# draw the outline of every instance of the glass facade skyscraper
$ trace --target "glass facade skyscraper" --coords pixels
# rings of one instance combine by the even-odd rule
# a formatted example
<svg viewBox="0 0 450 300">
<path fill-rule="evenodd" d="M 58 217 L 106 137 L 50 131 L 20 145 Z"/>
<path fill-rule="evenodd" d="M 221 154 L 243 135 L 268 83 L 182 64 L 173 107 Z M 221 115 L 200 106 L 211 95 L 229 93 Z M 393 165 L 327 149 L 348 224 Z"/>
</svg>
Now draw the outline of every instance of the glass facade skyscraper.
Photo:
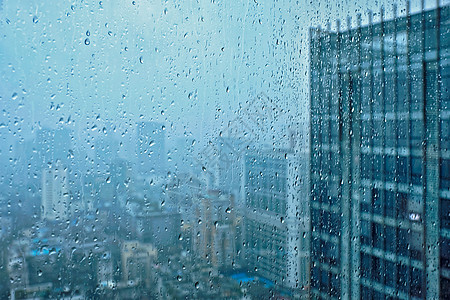
<svg viewBox="0 0 450 300">
<path fill-rule="evenodd" d="M 450 72 L 448 67 L 449 45 L 449 10 L 448 6 L 409 15 L 409 7 L 406 16 L 384 20 L 384 12 L 380 12 L 380 22 L 373 23 L 369 15 L 368 25 L 361 26 L 361 18 L 357 19 L 357 26 L 337 24 L 337 30 L 310 29 L 311 53 L 311 205 L 312 237 L 311 294 L 313 299 L 429 299 L 448 298 L 450 289 L 449 247 L 450 231 L 449 207 L 450 199 L 450 134 L 449 82 Z"/>
</svg>

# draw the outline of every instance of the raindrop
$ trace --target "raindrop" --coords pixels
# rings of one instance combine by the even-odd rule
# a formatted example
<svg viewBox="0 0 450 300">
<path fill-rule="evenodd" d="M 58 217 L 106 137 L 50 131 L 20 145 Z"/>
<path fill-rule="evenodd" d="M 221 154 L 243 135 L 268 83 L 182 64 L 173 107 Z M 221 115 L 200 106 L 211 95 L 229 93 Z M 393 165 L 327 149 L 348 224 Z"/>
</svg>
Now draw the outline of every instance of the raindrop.
<svg viewBox="0 0 450 300">
<path fill-rule="evenodd" d="M 142 65 L 144 62 L 143 56 L 142 55 L 139 59 L 139 61 Z"/>
<path fill-rule="evenodd" d="M 33 23 L 35 23 L 35 24 L 39 22 L 37 21 L 39 21 L 37 16 L 34 16 L 33 19 Z"/>
<path fill-rule="evenodd" d="M 14 92 L 11 97 L 12 97 L 12 100 L 16 100 L 18 98 L 18 94 Z"/>
<path fill-rule="evenodd" d="M 195 284 L 195 288 L 198 289 L 199 289 L 199 282 L 196 282 Z"/>
<path fill-rule="evenodd" d="M 43 273 L 42 270 L 38 270 L 37 274 L 40 278 L 41 277 Z"/>
<path fill-rule="evenodd" d="M 106 180 L 106 183 L 111 183 L 111 178 L 109 175 Z"/>
<path fill-rule="evenodd" d="M 86 38 L 84 42 L 86 46 L 87 45 L 90 45 L 90 41 L 89 38 Z"/>
<path fill-rule="evenodd" d="M 86 32 L 86 36 L 90 36 L 90 31 L 88 29 Z"/>
<path fill-rule="evenodd" d="M 231 208 L 227 207 L 225 211 L 226 213 L 230 214 L 231 212 Z"/>
</svg>

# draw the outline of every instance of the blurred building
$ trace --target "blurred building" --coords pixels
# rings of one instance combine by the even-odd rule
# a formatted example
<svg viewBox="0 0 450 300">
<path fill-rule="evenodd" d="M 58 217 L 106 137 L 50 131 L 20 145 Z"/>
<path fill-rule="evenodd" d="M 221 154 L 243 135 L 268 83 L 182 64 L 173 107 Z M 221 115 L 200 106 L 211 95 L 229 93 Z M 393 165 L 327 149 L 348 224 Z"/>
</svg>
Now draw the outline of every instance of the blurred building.
<svg viewBox="0 0 450 300">
<path fill-rule="evenodd" d="M 53 220 L 64 221 L 68 218 L 70 213 L 69 206 L 70 199 L 67 174 L 67 169 L 57 162 L 52 168 L 44 169 L 42 173 L 42 218 L 48 220 L 55 221 Z"/>
<path fill-rule="evenodd" d="M 98 163 L 96 165 L 93 169 L 94 171 L 84 175 L 84 180 L 87 187 L 84 191 L 82 197 L 85 209 L 91 210 L 95 207 L 121 207 L 125 206 L 126 200 L 130 193 L 130 184 L 132 176 L 131 171 L 131 166 L 129 162 L 116 156 L 114 159 L 109 158 L 109 162 Z M 142 186 L 140 190 L 145 190 Z"/>
<path fill-rule="evenodd" d="M 181 215 L 177 212 L 172 212 L 157 210 L 152 211 L 144 209 L 141 209 L 140 213 L 133 216 L 136 218 L 136 230 L 138 239 L 143 242 L 152 244 L 159 249 L 164 248 L 166 249 L 179 247 L 178 243 L 178 239 L 181 232 L 180 221 L 181 223 Z"/>
<path fill-rule="evenodd" d="M 20 210 L 25 213 L 34 213 L 30 210 L 34 205 L 41 206 L 38 204 L 41 200 L 40 193 L 42 186 L 42 170 L 50 167 L 58 162 L 67 167 L 72 167 L 74 160 L 74 152 L 72 146 L 72 132 L 68 129 L 64 127 L 59 127 L 56 129 L 44 128 L 37 130 L 34 138 L 29 140 L 19 139 L 14 146 L 14 157 L 15 161 L 14 168 L 14 173 L 20 176 L 12 176 L 15 188 L 15 193 L 20 196 L 25 205 Z"/>
<path fill-rule="evenodd" d="M 240 200 L 241 193 L 240 189 L 241 185 L 242 170 L 243 164 L 241 159 L 245 149 L 245 146 L 243 142 L 236 138 L 224 137 L 219 137 L 215 139 L 214 144 L 210 151 L 206 151 L 203 153 L 208 162 L 208 169 L 211 173 L 210 175 L 213 180 L 212 187 L 215 189 L 219 189 L 224 192 L 231 194 L 233 194 L 236 199 L 236 205 L 243 206 Z"/>
<path fill-rule="evenodd" d="M 192 237 L 194 254 L 200 258 L 203 262 L 209 265 L 216 271 L 220 269 L 231 269 L 235 261 L 236 255 L 236 224 L 234 202 L 234 196 L 229 194 L 218 192 L 220 191 L 210 191 L 194 201 L 195 219 L 193 223 Z"/>
<path fill-rule="evenodd" d="M 142 175 L 148 175 L 152 173 L 163 174 L 166 172 L 167 158 L 165 147 L 165 129 L 163 123 L 151 122 L 143 122 L 138 124 L 137 129 L 137 146 L 138 172 Z"/>
<path fill-rule="evenodd" d="M 298 297 L 307 297 L 309 284 L 309 240 L 310 232 L 308 200 L 308 179 L 306 155 L 289 150 L 283 151 L 278 150 L 274 151 L 259 151 L 245 155 L 243 178 L 244 184 L 244 196 L 246 203 L 246 209 L 243 220 L 245 225 L 244 241 L 246 246 L 245 257 L 248 269 L 256 274 L 272 281 L 279 288 L 286 289 Z"/>
<path fill-rule="evenodd" d="M 450 298 L 449 238 L 450 218 L 449 210 L 450 198 L 450 147 L 449 52 L 449 6 L 410 15 L 407 8 L 407 16 L 386 21 L 382 10 L 380 23 L 362 26 L 359 18 L 357 28 L 337 25 L 337 31 L 311 29 L 311 167 L 312 269 L 312 297 L 319 299 L 417 299 Z"/>
<path fill-rule="evenodd" d="M 192 174 L 183 173 L 175 176 L 171 178 L 167 185 L 168 188 L 166 193 L 167 195 L 167 200 L 166 202 L 167 210 L 172 211 L 176 211 L 180 213 L 183 220 L 185 220 L 185 223 L 192 223 L 195 217 L 194 212 L 193 200 L 198 198 L 201 194 L 205 187 L 202 183 L 196 176 Z"/>
<path fill-rule="evenodd" d="M 152 262 L 157 258 L 157 250 L 150 244 L 146 244 L 135 241 L 127 241 L 122 243 L 121 252 L 121 257 L 123 277 L 122 279 L 130 285 L 142 285 L 148 288 L 151 288 L 152 270 Z"/>
<path fill-rule="evenodd" d="M 191 138 L 184 137 L 182 138 L 177 138 L 175 142 L 175 147 L 171 150 L 172 156 L 172 160 L 169 164 L 169 169 L 173 172 L 177 174 L 189 173 L 193 171 L 195 164 L 195 154 L 197 153 L 196 149 L 197 147 L 195 139 Z"/>
</svg>

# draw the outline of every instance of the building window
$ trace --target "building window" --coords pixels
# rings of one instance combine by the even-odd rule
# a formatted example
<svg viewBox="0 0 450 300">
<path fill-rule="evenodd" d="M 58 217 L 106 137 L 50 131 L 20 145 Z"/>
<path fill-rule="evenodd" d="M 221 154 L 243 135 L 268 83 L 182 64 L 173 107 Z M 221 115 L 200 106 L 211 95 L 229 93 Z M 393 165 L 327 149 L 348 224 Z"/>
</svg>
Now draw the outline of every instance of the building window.
<svg viewBox="0 0 450 300">
<path fill-rule="evenodd" d="M 422 164 L 422 159 L 418 157 L 412 157 L 411 163 L 412 171 L 412 183 L 416 185 L 422 185 L 423 177 L 422 178 L 423 173 Z"/>
</svg>

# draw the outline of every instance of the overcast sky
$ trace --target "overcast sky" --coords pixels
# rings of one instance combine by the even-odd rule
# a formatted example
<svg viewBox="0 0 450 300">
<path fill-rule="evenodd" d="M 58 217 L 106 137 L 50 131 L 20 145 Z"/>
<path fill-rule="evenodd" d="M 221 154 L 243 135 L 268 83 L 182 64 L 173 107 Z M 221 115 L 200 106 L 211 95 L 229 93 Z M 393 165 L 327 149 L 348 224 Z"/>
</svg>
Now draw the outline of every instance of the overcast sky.
<svg viewBox="0 0 450 300">
<path fill-rule="evenodd" d="M 361 13 L 364 19 L 368 10 L 378 11 L 384 4 L 387 16 L 391 15 L 392 1 L 273 1 L 254 0 L 244 1 L 203 0 L 193 1 L 125 0 L 109 1 L 3 0 L 0 16 L 0 104 L 2 111 L 0 118 L 0 138 L 4 147 L 21 137 L 29 137 L 32 129 L 40 126 L 55 127 L 59 124 L 64 124 L 80 134 L 96 125 L 92 131 L 99 134 L 104 122 L 119 124 L 119 133 L 131 138 L 135 122 L 155 120 L 165 123 L 171 139 L 185 135 L 201 140 L 214 136 L 261 92 L 276 100 L 277 104 L 288 114 L 303 122 L 308 113 L 308 29 Z M 420 7 L 420 1 L 412 1 L 413 12 Z M 436 1 L 426 1 L 426 8 L 435 6 Z M 398 1 L 399 10 L 404 10 L 405 1 Z"/>
</svg>

